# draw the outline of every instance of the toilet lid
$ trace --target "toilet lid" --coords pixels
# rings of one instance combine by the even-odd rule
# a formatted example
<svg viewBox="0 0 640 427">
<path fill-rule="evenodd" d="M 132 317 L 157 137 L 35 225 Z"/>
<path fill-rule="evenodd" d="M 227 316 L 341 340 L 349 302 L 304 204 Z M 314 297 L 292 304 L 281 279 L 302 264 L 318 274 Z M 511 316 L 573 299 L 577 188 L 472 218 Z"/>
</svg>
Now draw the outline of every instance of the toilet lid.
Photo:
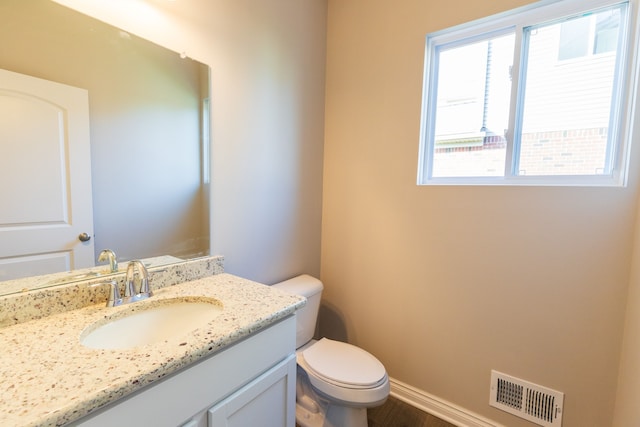
<svg viewBox="0 0 640 427">
<path fill-rule="evenodd" d="M 321 376 L 338 383 L 362 387 L 376 385 L 385 377 L 386 373 L 384 366 L 374 356 L 362 349 L 346 343 L 323 338 L 302 352 L 307 366 Z"/>
</svg>

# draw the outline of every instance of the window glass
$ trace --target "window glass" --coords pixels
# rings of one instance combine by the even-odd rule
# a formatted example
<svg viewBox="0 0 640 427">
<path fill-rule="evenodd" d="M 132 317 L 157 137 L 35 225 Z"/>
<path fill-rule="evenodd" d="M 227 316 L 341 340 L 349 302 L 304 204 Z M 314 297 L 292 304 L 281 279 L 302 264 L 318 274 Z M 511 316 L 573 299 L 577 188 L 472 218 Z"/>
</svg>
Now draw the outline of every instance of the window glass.
<svg viewBox="0 0 640 427">
<path fill-rule="evenodd" d="M 619 36 L 621 12 L 619 7 L 610 11 L 598 13 L 596 16 L 596 22 L 594 46 L 593 53 L 596 54 L 615 51 L 618 44 Z"/>
<path fill-rule="evenodd" d="M 558 60 L 566 60 L 585 56 L 588 52 L 589 46 L 589 41 L 590 19 L 583 18 L 569 20 L 558 25 L 560 32 L 558 44 Z"/>
<path fill-rule="evenodd" d="M 518 175 L 596 175 L 610 172 L 609 159 L 609 126 L 616 71 L 616 50 L 610 50 L 606 54 L 584 56 L 574 61 L 557 61 L 552 53 L 566 32 L 567 22 L 525 28 L 525 35 L 528 39 L 526 70 L 522 84 L 526 87 L 521 118 L 520 149 L 517 168 Z M 570 20 L 572 28 L 577 30 L 572 39 L 577 40 L 582 39 L 584 45 L 591 43 L 589 31 L 582 31 L 612 15 L 610 10 Z"/>
<path fill-rule="evenodd" d="M 435 138 L 433 176 L 439 177 L 462 176 L 500 176 L 504 175 L 506 148 L 505 132 L 508 126 L 511 85 L 510 71 L 512 67 L 514 43 L 514 34 L 510 34 L 444 49 L 439 54 L 438 67 L 437 110 L 435 117 Z"/>
</svg>

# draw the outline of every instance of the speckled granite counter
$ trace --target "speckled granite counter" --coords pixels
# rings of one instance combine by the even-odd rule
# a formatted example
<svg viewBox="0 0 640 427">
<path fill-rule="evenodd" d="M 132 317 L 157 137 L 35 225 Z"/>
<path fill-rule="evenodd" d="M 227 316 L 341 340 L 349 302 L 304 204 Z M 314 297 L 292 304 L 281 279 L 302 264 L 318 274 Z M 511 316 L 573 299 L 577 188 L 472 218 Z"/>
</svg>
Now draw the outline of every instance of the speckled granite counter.
<svg viewBox="0 0 640 427">
<path fill-rule="evenodd" d="M 304 303 L 304 298 L 291 295 L 264 285 L 224 273 L 156 290 L 151 300 L 108 309 L 103 303 L 57 314 L 38 320 L 33 320 L 0 329 L 0 423 L 3 427 L 16 426 L 58 426 L 80 418 L 92 411 L 131 393 L 229 345 L 291 314 Z M 126 350 L 93 350 L 80 345 L 79 338 L 85 327 L 120 310 L 131 310 L 134 305 L 170 298 L 191 296 L 214 298 L 223 303 L 223 313 L 204 327 L 163 342 Z"/>
</svg>

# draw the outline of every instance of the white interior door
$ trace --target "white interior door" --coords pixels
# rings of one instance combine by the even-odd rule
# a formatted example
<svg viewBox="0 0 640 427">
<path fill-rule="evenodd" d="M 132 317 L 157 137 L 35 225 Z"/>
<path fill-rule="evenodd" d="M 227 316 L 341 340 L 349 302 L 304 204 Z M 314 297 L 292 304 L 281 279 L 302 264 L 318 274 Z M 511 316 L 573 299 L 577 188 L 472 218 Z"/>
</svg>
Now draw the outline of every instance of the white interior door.
<svg viewBox="0 0 640 427">
<path fill-rule="evenodd" d="M 81 89 L 0 69 L 0 280 L 64 271 L 96 265 L 94 260 L 90 152 L 88 91 Z M 83 232 L 92 239 L 86 241 L 79 240 Z"/>
</svg>

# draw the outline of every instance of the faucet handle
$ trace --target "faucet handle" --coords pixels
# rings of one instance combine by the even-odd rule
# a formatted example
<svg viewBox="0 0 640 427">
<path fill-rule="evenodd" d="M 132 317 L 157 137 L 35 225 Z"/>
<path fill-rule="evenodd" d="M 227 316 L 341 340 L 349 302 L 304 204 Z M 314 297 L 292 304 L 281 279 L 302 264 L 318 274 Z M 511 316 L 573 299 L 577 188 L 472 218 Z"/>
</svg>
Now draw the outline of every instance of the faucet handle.
<svg viewBox="0 0 640 427">
<path fill-rule="evenodd" d="M 142 294 L 151 295 L 149 284 L 148 276 L 148 272 L 146 268 L 142 262 L 138 260 L 137 264 L 139 268 L 139 273 L 141 278 L 140 283 L 140 289 L 139 293 Z"/>
<path fill-rule="evenodd" d="M 127 267 L 125 278 L 125 297 L 131 297 L 136 295 L 134 280 L 135 271 L 134 270 L 135 266 L 134 262 L 130 262 Z"/>
<path fill-rule="evenodd" d="M 116 306 L 121 305 L 123 301 L 121 297 L 117 281 L 113 280 L 97 283 L 90 286 L 110 285 L 109 296 L 105 306 L 112 307 Z"/>
</svg>

